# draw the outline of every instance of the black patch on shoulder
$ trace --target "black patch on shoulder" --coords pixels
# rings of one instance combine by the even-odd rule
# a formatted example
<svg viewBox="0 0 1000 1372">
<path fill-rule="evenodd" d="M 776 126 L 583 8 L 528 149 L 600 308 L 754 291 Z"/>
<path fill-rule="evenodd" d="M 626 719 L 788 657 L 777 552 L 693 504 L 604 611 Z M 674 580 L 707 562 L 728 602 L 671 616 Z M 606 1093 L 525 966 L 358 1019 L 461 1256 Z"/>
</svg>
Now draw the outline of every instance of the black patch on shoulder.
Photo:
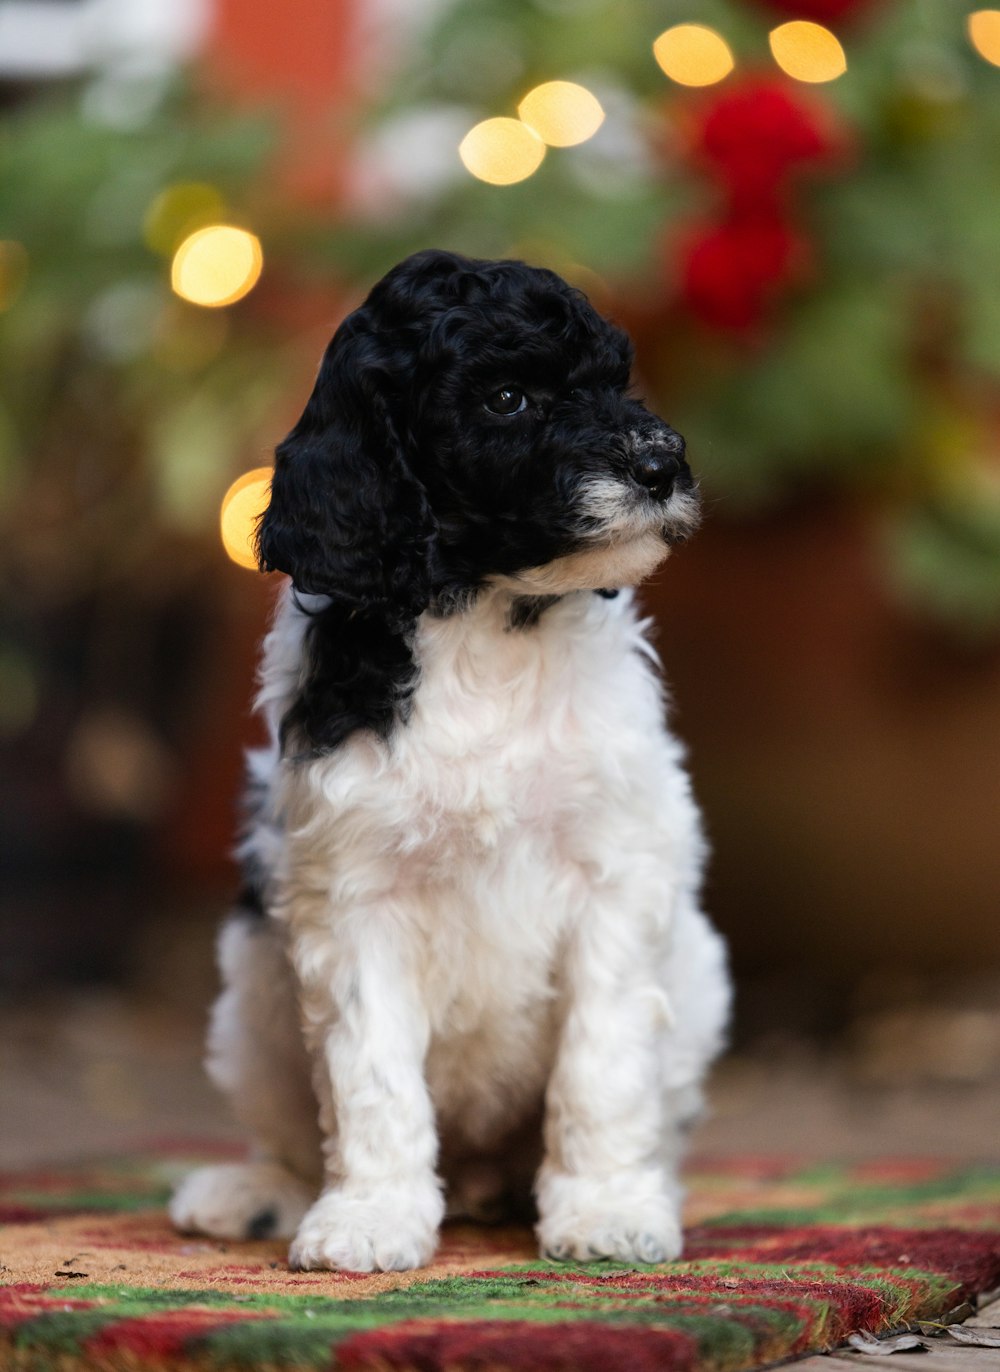
<svg viewBox="0 0 1000 1372">
<path fill-rule="evenodd" d="M 272 1208 L 267 1208 L 260 1211 L 249 1220 L 246 1231 L 246 1238 L 250 1240 L 264 1240 L 273 1236 L 277 1228 L 278 1218 L 276 1211 Z"/>
<path fill-rule="evenodd" d="M 620 593 L 619 588 L 598 588 L 595 593 L 605 599 L 611 600 L 612 599 L 617 598 Z"/>
<path fill-rule="evenodd" d="M 262 920 L 268 917 L 261 889 L 257 884 L 245 883 L 240 889 L 235 904 L 235 913 L 253 921 Z"/>
<path fill-rule="evenodd" d="M 522 630 L 534 627 L 539 621 L 544 612 L 561 599 L 559 595 L 519 596 L 512 601 L 509 613 L 507 626 L 508 630 Z"/>
<path fill-rule="evenodd" d="M 332 604 L 312 614 L 305 641 L 305 667 L 302 684 L 281 724 L 282 750 L 292 757 L 330 752 L 358 729 L 369 729 L 382 738 L 388 738 L 397 720 L 406 718 L 418 675 L 411 649 L 412 624 L 403 625 L 386 615 L 345 611 L 342 606 Z"/>
<path fill-rule="evenodd" d="M 266 901 L 267 873 L 256 855 L 251 852 L 241 855 L 240 866 L 241 883 L 233 906 L 233 917 L 253 922 L 265 921 L 268 914 Z M 265 795 L 260 787 L 245 792 L 246 825 L 252 824 L 260 817 L 253 813 L 255 806 L 259 811 Z"/>
</svg>

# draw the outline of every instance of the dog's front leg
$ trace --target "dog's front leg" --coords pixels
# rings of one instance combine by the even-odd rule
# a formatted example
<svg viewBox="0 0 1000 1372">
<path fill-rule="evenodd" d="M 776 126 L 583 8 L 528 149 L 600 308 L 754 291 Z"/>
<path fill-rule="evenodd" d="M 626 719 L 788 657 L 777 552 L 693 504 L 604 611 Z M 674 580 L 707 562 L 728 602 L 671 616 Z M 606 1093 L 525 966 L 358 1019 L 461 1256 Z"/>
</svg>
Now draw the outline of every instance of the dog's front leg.
<svg viewBox="0 0 1000 1372">
<path fill-rule="evenodd" d="M 569 940 L 563 988 L 563 1015 L 557 1055 L 546 1096 L 545 1157 L 536 1186 L 540 1219 L 537 1230 L 542 1253 L 555 1259 L 585 1261 L 607 1258 L 628 1262 L 658 1262 L 677 1257 L 681 1251 L 680 1194 L 676 1179 L 665 1167 L 663 1108 L 659 1051 L 670 1009 L 656 978 L 663 933 L 649 917 L 638 916 L 626 893 L 618 892 L 618 898 L 603 897 L 586 908 Z"/>
<path fill-rule="evenodd" d="M 299 976 L 307 1039 L 313 1052 L 325 1157 L 324 1190 L 302 1221 L 290 1250 L 290 1265 L 300 1269 L 401 1270 L 425 1265 L 432 1257 L 443 1212 L 442 1189 L 435 1172 L 437 1145 L 433 1111 L 422 1071 L 429 1035 L 428 1019 L 406 951 L 405 922 L 395 910 L 354 911 L 339 923 L 333 939 L 327 927 L 293 932 L 293 958 Z"/>
</svg>

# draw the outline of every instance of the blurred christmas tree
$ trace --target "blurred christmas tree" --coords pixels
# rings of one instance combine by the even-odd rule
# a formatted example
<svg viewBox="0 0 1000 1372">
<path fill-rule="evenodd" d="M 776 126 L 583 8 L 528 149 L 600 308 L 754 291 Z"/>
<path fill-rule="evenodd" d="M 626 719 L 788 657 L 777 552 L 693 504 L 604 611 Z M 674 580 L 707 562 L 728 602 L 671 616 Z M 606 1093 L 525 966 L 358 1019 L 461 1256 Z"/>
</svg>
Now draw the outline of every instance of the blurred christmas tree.
<svg viewBox="0 0 1000 1372">
<path fill-rule="evenodd" d="M 293 372 L 297 286 L 308 286 L 313 323 L 409 251 L 432 244 L 486 256 L 513 255 L 555 266 L 636 335 L 641 380 L 656 405 L 688 436 L 697 469 L 720 510 L 745 514 L 804 490 L 858 489 L 881 508 L 889 573 L 914 602 L 973 632 L 1000 628 L 1000 221 L 992 197 L 1000 178 L 1000 12 L 920 0 L 456 0 L 414 9 L 399 47 L 406 59 L 357 121 L 346 203 L 324 210 L 270 193 L 271 133 L 261 121 L 226 113 L 179 87 L 124 120 L 103 105 L 99 81 L 14 111 L 0 140 L 0 349 L 0 569 L 20 597 L 71 601 L 83 588 L 165 569 L 158 547 L 200 562 L 216 553 L 204 540 L 229 479 L 265 455 Z M 207 308 L 171 288 L 170 264 L 185 236 L 217 222 L 252 226 L 268 258 L 261 286 L 233 309 Z"/>
<path fill-rule="evenodd" d="M 1000 175 L 1000 12 L 924 0 L 540 0 L 455 0 L 409 42 L 389 97 L 371 109 L 356 157 L 353 216 L 330 241 L 331 259 L 361 285 L 410 250 L 433 243 L 475 255 L 516 255 L 560 269 L 630 327 L 638 340 L 641 378 L 653 401 L 688 436 L 697 470 L 722 509 L 748 512 L 805 489 L 858 488 L 880 506 L 891 578 L 914 603 L 975 634 L 1000 628 L 1000 219 L 994 203 Z"/>
</svg>

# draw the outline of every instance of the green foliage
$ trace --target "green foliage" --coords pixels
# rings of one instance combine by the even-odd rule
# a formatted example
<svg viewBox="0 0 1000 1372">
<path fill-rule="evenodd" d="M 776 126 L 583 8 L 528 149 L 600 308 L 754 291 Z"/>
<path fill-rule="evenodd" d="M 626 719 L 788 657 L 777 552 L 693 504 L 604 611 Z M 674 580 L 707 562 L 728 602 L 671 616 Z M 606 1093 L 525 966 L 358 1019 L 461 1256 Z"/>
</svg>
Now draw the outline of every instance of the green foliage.
<svg viewBox="0 0 1000 1372">
<path fill-rule="evenodd" d="M 886 534 L 893 582 L 907 601 L 921 605 L 926 613 L 946 624 L 959 624 L 970 641 L 981 640 L 991 635 L 1000 621 L 1000 486 L 990 491 L 956 491 L 937 501 L 928 500 L 903 511 L 891 522 Z"/>
<path fill-rule="evenodd" d="M 698 465 L 710 487 L 742 509 L 755 508 L 801 483 L 847 480 L 872 481 L 873 469 L 889 469 L 898 460 L 892 448 L 897 436 L 915 424 L 916 398 L 903 368 L 905 320 L 894 291 L 865 290 L 863 283 L 847 280 L 839 292 L 817 294 L 801 302 L 768 348 L 751 358 L 729 359 L 725 374 L 713 376 L 704 390 L 680 399 L 671 410 L 681 429 L 698 436 Z"/>
<path fill-rule="evenodd" d="M 96 580 L 134 573 L 165 536 L 205 529 L 216 519 L 219 495 L 241 466 L 254 464 L 261 418 L 280 394 L 286 374 L 270 325 L 248 305 L 223 313 L 185 304 L 170 292 L 169 259 L 147 246 L 145 227 L 150 208 L 163 189 L 177 182 L 208 182 L 217 189 L 228 221 L 262 227 L 262 207 L 250 200 L 275 140 L 268 120 L 214 112 L 180 86 L 169 93 L 141 127 L 123 130 L 88 117 L 85 91 L 67 90 L 54 99 L 29 103 L 8 117 L 0 139 L 0 237 L 14 245 L 0 261 L 0 278 L 7 280 L 7 307 L 0 315 L 0 494 L 6 570 L 24 585 L 51 576 L 79 591 Z M 36 554 L 44 546 L 44 573 Z"/>
</svg>

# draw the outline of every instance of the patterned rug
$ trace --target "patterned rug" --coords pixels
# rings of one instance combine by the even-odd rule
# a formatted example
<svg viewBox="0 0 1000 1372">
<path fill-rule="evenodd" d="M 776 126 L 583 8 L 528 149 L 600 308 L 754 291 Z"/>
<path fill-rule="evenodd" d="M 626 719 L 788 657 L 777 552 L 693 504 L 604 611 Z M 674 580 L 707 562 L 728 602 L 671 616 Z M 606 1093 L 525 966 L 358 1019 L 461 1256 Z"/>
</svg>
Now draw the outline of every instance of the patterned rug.
<svg viewBox="0 0 1000 1372">
<path fill-rule="evenodd" d="M 915 1320 L 938 1320 L 980 1292 L 1000 1286 L 1000 1170 L 908 1161 L 840 1168 L 748 1159 L 690 1168 L 685 1260 L 636 1272 L 610 1263 L 568 1266 L 539 1261 L 529 1230 L 448 1226 L 434 1267 L 408 1274 L 291 1273 L 283 1243 L 222 1243 L 179 1236 L 168 1225 L 162 1205 L 173 1181 L 206 1153 L 159 1146 L 138 1157 L 94 1166 L 23 1173 L 0 1178 L 0 1367 L 32 1372 L 106 1369 L 110 1372 L 230 1372 L 235 1369 L 364 1369 L 373 1372 L 525 1372 L 737 1372 L 838 1345 L 854 1330 L 885 1332 Z"/>
</svg>

